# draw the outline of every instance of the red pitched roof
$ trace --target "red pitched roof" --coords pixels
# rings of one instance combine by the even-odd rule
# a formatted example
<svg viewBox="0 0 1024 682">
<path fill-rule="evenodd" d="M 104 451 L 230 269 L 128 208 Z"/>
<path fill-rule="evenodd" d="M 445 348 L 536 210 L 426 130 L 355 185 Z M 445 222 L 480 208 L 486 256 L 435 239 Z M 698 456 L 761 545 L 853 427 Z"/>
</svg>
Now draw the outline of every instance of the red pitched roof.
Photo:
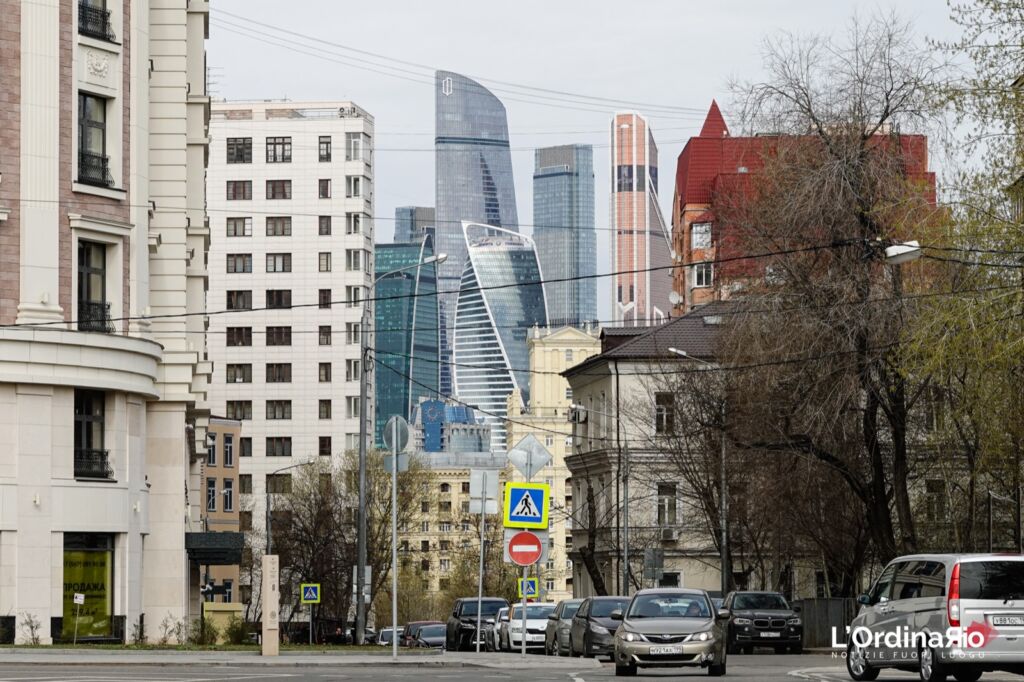
<svg viewBox="0 0 1024 682">
<path fill-rule="evenodd" d="M 728 136 L 729 132 L 726 124 L 718 106 L 716 101 L 713 100 L 699 136 L 702 137 L 711 137 L 718 138 Z"/>
</svg>

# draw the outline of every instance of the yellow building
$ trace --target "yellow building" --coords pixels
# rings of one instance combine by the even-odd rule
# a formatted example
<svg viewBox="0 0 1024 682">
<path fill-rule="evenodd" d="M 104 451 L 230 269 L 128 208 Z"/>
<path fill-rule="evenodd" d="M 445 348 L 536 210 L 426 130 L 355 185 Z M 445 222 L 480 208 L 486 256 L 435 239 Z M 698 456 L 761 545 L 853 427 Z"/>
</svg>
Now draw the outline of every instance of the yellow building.
<svg viewBox="0 0 1024 682">
<path fill-rule="evenodd" d="M 600 352 L 600 341 L 595 331 L 565 327 L 553 330 L 533 330 L 528 340 L 530 379 L 530 396 L 525 408 L 520 408 L 521 402 L 517 394 L 511 395 L 508 401 L 508 440 L 510 451 L 526 436 L 532 434 L 551 454 L 551 462 L 533 477 L 534 481 L 551 484 L 552 502 L 548 561 L 540 569 L 542 593 L 547 600 L 556 601 L 573 596 L 572 564 L 567 555 L 572 546 L 572 491 L 565 459 L 571 448 L 571 429 L 567 417 L 572 400 L 571 388 L 561 372 Z M 517 471 L 512 474 L 513 480 L 522 480 L 521 474 Z"/>
</svg>

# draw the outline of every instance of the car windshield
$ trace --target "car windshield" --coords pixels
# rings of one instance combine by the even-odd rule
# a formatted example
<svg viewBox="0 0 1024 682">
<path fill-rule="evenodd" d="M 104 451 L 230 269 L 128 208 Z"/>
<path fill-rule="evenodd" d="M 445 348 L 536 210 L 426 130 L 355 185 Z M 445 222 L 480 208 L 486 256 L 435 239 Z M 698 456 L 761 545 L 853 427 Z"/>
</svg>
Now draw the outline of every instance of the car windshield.
<svg viewBox="0 0 1024 682">
<path fill-rule="evenodd" d="M 555 605 L 545 604 L 532 605 L 528 604 L 526 608 L 526 615 L 527 619 L 544 619 L 554 611 Z M 513 607 L 511 620 L 522 619 L 522 611 L 520 606 Z"/>
<path fill-rule="evenodd" d="M 564 606 L 561 616 L 562 620 L 568 620 L 572 618 L 578 610 L 581 603 L 569 603 Z"/>
<path fill-rule="evenodd" d="M 755 610 L 759 609 L 776 610 L 786 610 L 790 608 L 782 596 L 777 594 L 752 594 L 737 594 L 733 601 L 733 609 L 738 610 Z"/>
<path fill-rule="evenodd" d="M 626 605 L 630 602 L 627 598 L 616 600 L 597 600 L 592 603 L 589 616 L 601 618 L 608 618 L 613 611 L 625 609 Z"/>
<path fill-rule="evenodd" d="M 651 594 L 635 596 L 628 610 L 627 618 L 710 618 L 710 607 L 703 595 L 689 594 Z"/>
<path fill-rule="evenodd" d="M 490 617 L 495 615 L 499 610 L 505 606 L 504 602 L 496 601 L 483 601 L 481 605 L 481 614 L 485 617 Z M 468 601 L 463 604 L 461 614 L 462 617 L 477 616 L 477 601 Z"/>
<path fill-rule="evenodd" d="M 418 634 L 420 638 L 440 637 L 445 636 L 446 630 L 445 625 L 430 625 L 422 627 Z"/>
<path fill-rule="evenodd" d="M 1024 598 L 1024 562 L 1016 561 L 980 561 L 960 563 L 960 599 L 979 599 L 1004 600 Z"/>
<path fill-rule="evenodd" d="M 379 636 L 379 642 L 391 642 L 392 638 L 393 632 L 392 630 L 382 630 Z"/>
</svg>

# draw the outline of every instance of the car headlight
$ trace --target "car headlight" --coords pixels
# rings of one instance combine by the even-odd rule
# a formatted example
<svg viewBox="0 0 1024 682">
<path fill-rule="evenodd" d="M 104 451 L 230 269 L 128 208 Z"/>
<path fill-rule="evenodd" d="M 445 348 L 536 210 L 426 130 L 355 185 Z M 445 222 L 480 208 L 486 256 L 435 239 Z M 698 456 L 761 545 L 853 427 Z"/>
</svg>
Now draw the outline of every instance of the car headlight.
<svg viewBox="0 0 1024 682">
<path fill-rule="evenodd" d="M 752 621 L 748 618 L 733 618 L 733 625 L 751 625 Z"/>
<path fill-rule="evenodd" d="M 594 633 L 601 634 L 607 634 L 608 629 L 597 624 L 598 623 L 591 622 L 589 625 L 589 629 Z"/>
<path fill-rule="evenodd" d="M 692 641 L 698 641 L 702 642 L 707 641 L 713 639 L 713 633 L 710 631 L 702 631 L 704 632 L 695 633 L 692 637 Z"/>
<path fill-rule="evenodd" d="M 522 631 L 522 627 L 521 623 L 510 624 L 510 631 L 513 632 L 520 632 Z"/>
<path fill-rule="evenodd" d="M 625 632 L 621 634 L 622 639 L 628 642 L 639 641 L 639 636 L 631 632 Z"/>
<path fill-rule="evenodd" d="M 790 618 L 787 622 L 788 624 L 793 626 L 797 625 L 801 625 L 802 621 L 799 617 L 794 617 L 796 618 Z"/>
</svg>

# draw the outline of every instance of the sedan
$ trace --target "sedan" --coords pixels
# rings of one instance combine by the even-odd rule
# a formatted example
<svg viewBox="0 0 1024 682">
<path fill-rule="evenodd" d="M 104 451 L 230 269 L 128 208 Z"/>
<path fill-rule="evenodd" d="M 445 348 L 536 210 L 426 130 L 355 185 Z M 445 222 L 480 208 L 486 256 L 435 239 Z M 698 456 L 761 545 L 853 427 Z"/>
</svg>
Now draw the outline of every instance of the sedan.
<svg viewBox="0 0 1024 682">
<path fill-rule="evenodd" d="M 620 623 L 614 642 L 614 659 L 617 676 L 635 676 L 638 668 L 695 667 L 706 668 L 710 676 L 721 676 L 726 674 L 726 657 L 725 632 L 730 613 L 724 609 L 714 612 L 711 600 L 703 590 L 672 588 L 640 590 L 634 596 L 625 611 L 616 611 L 612 617 Z"/>
<path fill-rule="evenodd" d="M 610 617 L 615 610 L 623 610 L 629 603 L 629 597 L 614 596 L 588 597 L 582 603 L 571 621 L 568 644 L 570 656 L 579 656 L 592 657 L 603 655 L 611 657 L 613 652 L 613 636 L 619 624 Z"/>
<path fill-rule="evenodd" d="M 583 601 L 582 599 L 570 599 L 559 602 L 554 612 L 550 614 L 546 629 L 545 646 L 545 654 L 550 655 L 560 656 L 569 655 L 569 634 L 573 617 Z"/>
<path fill-rule="evenodd" d="M 445 624 L 437 623 L 439 624 L 426 625 L 419 628 L 417 638 L 413 646 L 421 648 L 444 649 L 445 645 L 446 629 Z"/>
</svg>

